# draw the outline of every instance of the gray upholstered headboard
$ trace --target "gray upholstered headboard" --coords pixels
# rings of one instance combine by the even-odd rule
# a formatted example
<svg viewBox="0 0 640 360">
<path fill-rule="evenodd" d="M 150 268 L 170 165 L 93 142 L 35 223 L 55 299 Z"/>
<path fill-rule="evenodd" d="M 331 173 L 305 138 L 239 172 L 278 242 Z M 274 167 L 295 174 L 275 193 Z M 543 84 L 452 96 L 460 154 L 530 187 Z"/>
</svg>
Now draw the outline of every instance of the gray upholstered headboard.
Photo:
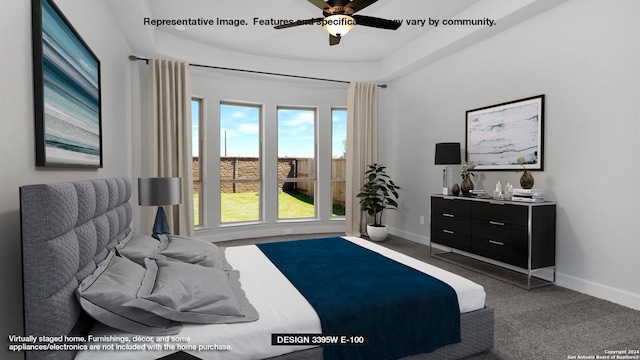
<svg viewBox="0 0 640 360">
<path fill-rule="evenodd" d="M 131 196 L 131 182 L 126 177 L 73 182 L 24 186 L 20 188 L 24 307 L 25 335 L 46 336 L 59 336 L 88 331 L 87 322 L 77 301 L 75 292 L 80 282 L 94 271 L 110 250 L 131 231 L 132 209 L 129 200 Z M 27 353 L 27 359 L 73 359 L 74 352 L 57 352 L 33 351 Z"/>
</svg>

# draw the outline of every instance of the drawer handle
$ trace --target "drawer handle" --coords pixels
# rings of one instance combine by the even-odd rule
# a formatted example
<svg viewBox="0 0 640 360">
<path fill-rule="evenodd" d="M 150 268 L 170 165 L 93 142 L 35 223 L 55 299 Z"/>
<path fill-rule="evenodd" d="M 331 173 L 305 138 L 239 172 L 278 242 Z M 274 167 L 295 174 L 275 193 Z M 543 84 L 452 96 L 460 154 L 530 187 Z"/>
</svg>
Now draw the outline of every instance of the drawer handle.
<svg viewBox="0 0 640 360">
<path fill-rule="evenodd" d="M 496 245 L 504 246 L 504 243 L 492 240 L 489 240 L 489 243 Z"/>
<path fill-rule="evenodd" d="M 451 234 L 453 235 L 455 233 L 453 231 L 447 230 L 443 230 L 444 233 Z"/>
<path fill-rule="evenodd" d="M 491 221 L 488 222 L 492 225 L 504 226 L 505 224 L 501 222 Z"/>
<path fill-rule="evenodd" d="M 443 216 L 446 217 L 454 218 L 455 216 L 453 214 L 443 213 Z"/>
</svg>

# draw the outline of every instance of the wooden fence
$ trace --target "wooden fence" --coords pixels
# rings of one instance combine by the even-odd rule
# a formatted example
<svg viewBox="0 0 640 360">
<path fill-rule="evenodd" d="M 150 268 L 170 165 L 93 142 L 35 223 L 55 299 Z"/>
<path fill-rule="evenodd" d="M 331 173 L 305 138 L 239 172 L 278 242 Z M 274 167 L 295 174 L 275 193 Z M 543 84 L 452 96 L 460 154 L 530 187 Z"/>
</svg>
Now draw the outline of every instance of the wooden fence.
<svg viewBox="0 0 640 360">
<path fill-rule="evenodd" d="M 346 192 L 346 159 L 342 158 L 332 159 L 332 193 L 333 203 L 338 205 L 345 206 Z M 300 179 L 309 178 L 315 178 L 315 160 L 307 158 L 297 158 L 297 167 L 296 178 Z M 298 182 L 296 185 L 296 190 L 313 197 L 315 190 L 315 182 Z"/>
<path fill-rule="evenodd" d="M 220 166 L 221 183 L 221 191 L 226 193 L 258 191 L 260 181 L 251 181 L 259 178 L 260 168 L 258 158 L 244 157 L 222 157 Z M 278 175 L 280 179 L 316 179 L 315 171 L 316 167 L 315 160 L 307 158 L 278 158 Z M 346 192 L 346 159 L 342 158 L 332 159 L 332 195 L 334 204 L 345 206 Z M 295 190 L 313 197 L 315 192 L 315 182 L 293 181 L 278 185 L 286 190 Z M 199 157 L 193 157 L 194 181 L 199 171 Z"/>
</svg>

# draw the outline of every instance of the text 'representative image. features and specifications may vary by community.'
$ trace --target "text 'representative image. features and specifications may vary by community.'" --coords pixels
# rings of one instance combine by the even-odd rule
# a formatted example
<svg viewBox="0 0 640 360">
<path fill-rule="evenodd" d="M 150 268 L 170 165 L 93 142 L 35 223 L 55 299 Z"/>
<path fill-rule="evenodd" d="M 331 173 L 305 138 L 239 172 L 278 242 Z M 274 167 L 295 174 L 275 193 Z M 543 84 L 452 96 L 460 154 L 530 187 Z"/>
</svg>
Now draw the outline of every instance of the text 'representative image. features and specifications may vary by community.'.
<svg viewBox="0 0 640 360">
<path fill-rule="evenodd" d="M 340 19 L 303 20 L 285 19 L 263 18 L 254 17 L 250 19 L 200 18 L 185 18 L 157 19 L 146 17 L 142 21 L 145 26 L 228 26 L 236 27 L 249 26 L 268 26 L 270 27 L 294 24 L 299 25 L 315 25 L 319 26 L 332 25 L 376 25 L 368 22 L 375 22 L 380 20 L 374 18 L 370 19 L 361 19 L 357 20 L 340 18 Z M 430 27 L 447 26 L 483 26 L 492 27 L 497 25 L 496 21 L 486 17 L 482 18 L 464 19 L 438 19 L 430 18 L 396 19 L 394 21 L 406 26 Z"/>
</svg>

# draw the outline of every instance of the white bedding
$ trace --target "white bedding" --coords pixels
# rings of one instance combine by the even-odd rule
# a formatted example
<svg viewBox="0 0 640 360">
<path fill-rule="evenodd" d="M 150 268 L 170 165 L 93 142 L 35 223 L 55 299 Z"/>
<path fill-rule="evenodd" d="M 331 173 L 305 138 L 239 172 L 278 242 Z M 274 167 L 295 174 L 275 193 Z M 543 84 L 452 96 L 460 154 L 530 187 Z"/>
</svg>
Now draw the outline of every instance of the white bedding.
<svg viewBox="0 0 640 360">
<path fill-rule="evenodd" d="M 174 336 L 190 338 L 188 342 L 172 341 L 158 343 L 163 347 L 174 346 L 176 350 L 132 350 L 118 351 L 114 350 L 86 351 L 78 353 L 76 359 L 136 359 L 156 359 L 181 349 L 180 346 L 197 346 L 195 351 L 183 350 L 205 360 L 242 360 L 267 358 L 291 352 L 311 348 L 307 346 L 271 346 L 271 333 L 321 333 L 320 320 L 311 306 L 255 245 L 227 248 L 225 253 L 228 261 L 241 274 L 240 281 L 248 299 L 260 314 L 260 319 L 255 322 L 230 324 L 196 325 L 185 324 L 181 333 Z M 464 278 L 363 239 L 352 237 L 344 237 L 348 240 L 435 277 L 449 284 L 457 293 L 461 313 L 473 311 L 483 308 L 486 296 L 483 287 Z M 133 342 L 134 335 L 118 331 L 97 323 L 90 333 L 95 336 L 113 335 L 129 337 L 134 345 L 140 346 L 155 345 L 149 342 Z M 199 345 L 216 345 L 230 350 L 197 349 Z"/>
</svg>

